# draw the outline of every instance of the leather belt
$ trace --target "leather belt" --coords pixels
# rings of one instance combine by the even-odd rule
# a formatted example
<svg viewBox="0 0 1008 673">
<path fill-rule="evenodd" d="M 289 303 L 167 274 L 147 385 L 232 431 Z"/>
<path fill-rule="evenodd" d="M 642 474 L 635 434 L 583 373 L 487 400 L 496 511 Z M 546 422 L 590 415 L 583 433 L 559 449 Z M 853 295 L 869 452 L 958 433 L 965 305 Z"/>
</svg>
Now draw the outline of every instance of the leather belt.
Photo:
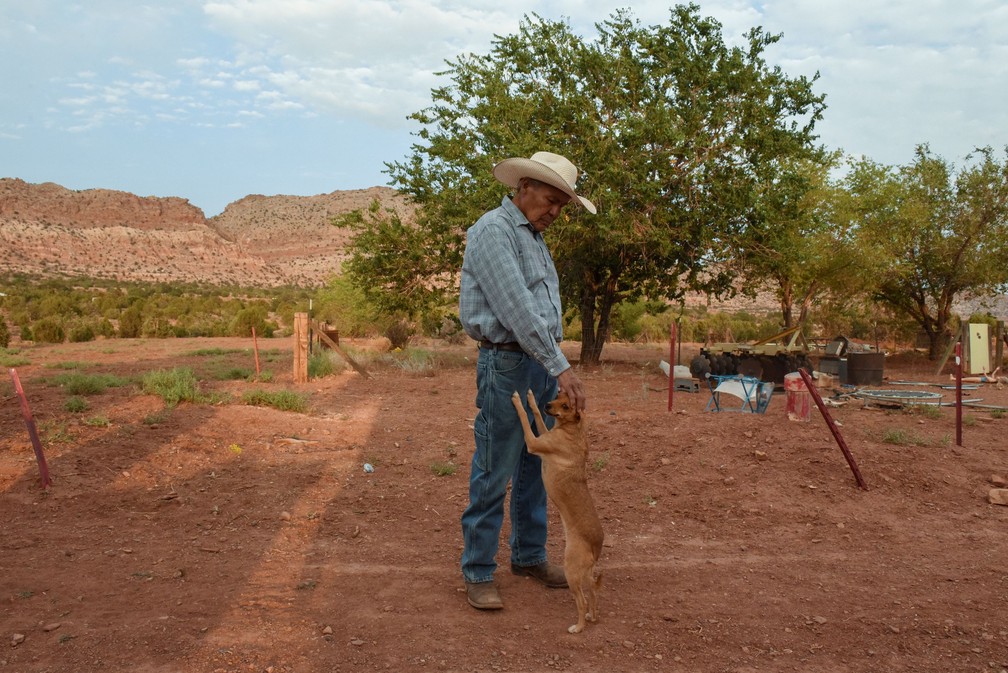
<svg viewBox="0 0 1008 673">
<path fill-rule="evenodd" d="M 495 343 L 483 340 L 479 342 L 479 348 L 483 349 L 516 352 L 524 352 L 519 343 L 515 342 L 511 342 Z"/>
</svg>

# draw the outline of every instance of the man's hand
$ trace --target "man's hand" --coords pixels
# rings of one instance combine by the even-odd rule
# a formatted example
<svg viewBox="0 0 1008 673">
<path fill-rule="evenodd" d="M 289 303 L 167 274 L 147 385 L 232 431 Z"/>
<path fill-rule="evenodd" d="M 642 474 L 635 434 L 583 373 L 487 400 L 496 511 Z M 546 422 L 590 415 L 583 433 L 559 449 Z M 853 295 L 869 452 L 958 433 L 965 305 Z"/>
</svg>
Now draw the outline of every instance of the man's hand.
<svg viewBox="0 0 1008 673">
<path fill-rule="evenodd" d="M 568 368 L 557 377 L 558 385 L 559 389 L 567 394 L 572 405 L 578 412 L 585 410 L 587 398 L 586 393 L 583 385 L 578 376 L 574 373 L 573 368 Z"/>
</svg>

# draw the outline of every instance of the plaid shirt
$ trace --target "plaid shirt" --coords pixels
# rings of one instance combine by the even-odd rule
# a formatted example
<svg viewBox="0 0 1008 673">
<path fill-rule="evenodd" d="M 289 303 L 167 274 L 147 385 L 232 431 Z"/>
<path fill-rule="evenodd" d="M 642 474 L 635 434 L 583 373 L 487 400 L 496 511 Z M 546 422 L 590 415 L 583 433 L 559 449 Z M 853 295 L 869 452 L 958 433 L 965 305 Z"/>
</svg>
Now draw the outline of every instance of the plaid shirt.
<svg viewBox="0 0 1008 673">
<path fill-rule="evenodd" d="M 517 206 L 506 196 L 499 207 L 485 214 L 468 230 L 460 283 L 460 320 L 467 334 L 474 339 L 496 343 L 516 342 L 555 378 L 570 366 L 557 344 L 562 338 L 562 312 L 557 273 L 551 256 L 540 233 L 536 232 Z"/>
</svg>

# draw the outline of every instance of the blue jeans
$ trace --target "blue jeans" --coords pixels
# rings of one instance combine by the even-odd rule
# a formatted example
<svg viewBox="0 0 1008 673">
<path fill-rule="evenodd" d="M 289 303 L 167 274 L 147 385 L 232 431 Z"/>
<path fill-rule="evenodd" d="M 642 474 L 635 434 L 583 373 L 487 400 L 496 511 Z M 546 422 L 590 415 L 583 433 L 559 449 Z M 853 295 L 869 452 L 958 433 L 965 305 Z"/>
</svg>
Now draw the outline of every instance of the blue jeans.
<svg viewBox="0 0 1008 673">
<path fill-rule="evenodd" d="M 474 423 L 475 450 L 471 465 L 468 506 L 461 519 L 464 546 L 461 561 L 462 573 L 467 582 L 475 583 L 491 581 L 497 565 L 495 560 L 503 521 L 505 499 L 510 481 L 511 563 L 522 567 L 536 565 L 546 560 L 547 515 L 547 498 L 542 479 L 540 458 L 527 452 L 521 427 L 511 399 L 516 390 L 526 406 L 526 392 L 532 389 L 541 408 L 556 396 L 557 383 L 539 363 L 523 353 L 480 349 L 477 364 L 477 406 L 479 410 Z M 552 428 L 553 419 L 545 415 L 546 423 Z"/>
</svg>

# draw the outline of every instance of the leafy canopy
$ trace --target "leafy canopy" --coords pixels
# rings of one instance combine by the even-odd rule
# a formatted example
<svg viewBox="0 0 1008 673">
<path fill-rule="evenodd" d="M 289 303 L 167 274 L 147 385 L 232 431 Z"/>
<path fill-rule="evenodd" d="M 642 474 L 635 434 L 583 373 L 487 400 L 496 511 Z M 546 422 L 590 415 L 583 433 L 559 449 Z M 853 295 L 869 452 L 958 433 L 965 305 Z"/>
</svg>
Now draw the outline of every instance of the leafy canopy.
<svg viewBox="0 0 1008 673">
<path fill-rule="evenodd" d="M 349 268 L 374 291 L 415 297 L 425 307 L 453 296 L 464 247 L 464 231 L 485 211 L 496 206 L 507 191 L 491 177 L 491 167 L 501 159 L 547 150 L 568 156 L 583 172 L 578 189 L 600 206 L 597 217 L 572 208 L 546 232 L 560 274 L 565 302 L 578 308 L 582 323 L 582 362 L 598 362 L 614 306 L 643 297 L 675 300 L 689 290 L 728 293 L 735 274 L 726 263 L 737 237 L 745 230 L 765 174 L 777 160 L 812 153 L 813 128 L 825 105 L 807 77 L 790 78 L 764 61 L 763 50 L 780 39 L 754 27 L 741 47 L 726 46 L 717 21 L 699 16 L 697 5 L 672 7 L 666 25 L 643 26 L 624 10 L 595 25 L 599 35 L 592 42 L 574 34 L 567 23 L 526 15 L 516 34 L 496 38 L 489 53 L 459 55 L 440 75 L 448 81 L 432 91 L 432 105 L 411 116 L 422 125 L 410 157 L 387 165 L 393 183 L 421 206 L 415 232 L 406 233 L 392 215 L 361 218 Z M 416 290 L 416 278 L 427 280 L 423 293 Z M 398 256 L 389 253 L 391 242 L 398 242 Z"/>
</svg>

